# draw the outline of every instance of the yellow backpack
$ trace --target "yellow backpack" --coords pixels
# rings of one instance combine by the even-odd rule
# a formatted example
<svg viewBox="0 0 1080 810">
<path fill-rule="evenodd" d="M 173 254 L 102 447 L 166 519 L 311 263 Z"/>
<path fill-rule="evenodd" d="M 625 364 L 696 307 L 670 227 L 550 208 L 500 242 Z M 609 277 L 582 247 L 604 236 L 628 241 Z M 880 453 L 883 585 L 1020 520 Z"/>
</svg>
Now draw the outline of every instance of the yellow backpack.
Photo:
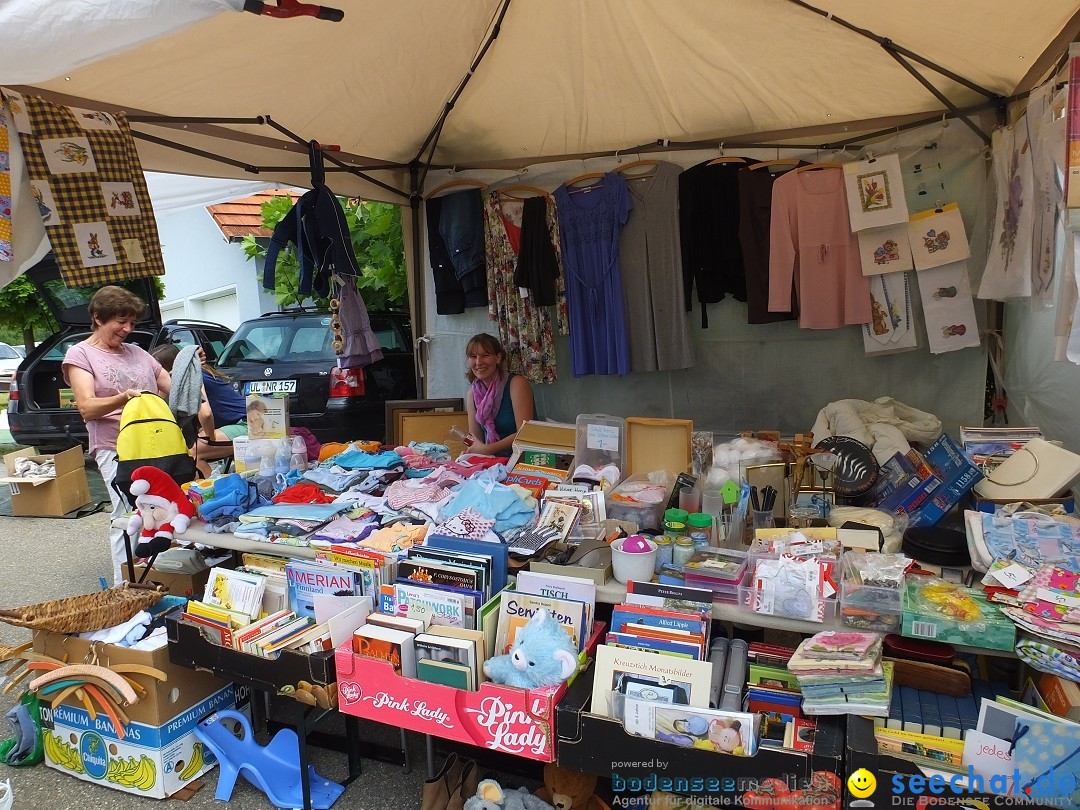
<svg viewBox="0 0 1080 810">
<path fill-rule="evenodd" d="M 126 403 L 121 414 L 119 435 L 117 441 L 118 466 L 114 484 L 129 502 L 133 500 L 130 495 L 131 474 L 138 468 L 146 465 L 156 467 L 168 473 L 179 485 L 194 480 L 196 476 L 195 461 L 189 453 L 182 431 L 165 400 L 156 394 L 145 392 Z"/>
</svg>

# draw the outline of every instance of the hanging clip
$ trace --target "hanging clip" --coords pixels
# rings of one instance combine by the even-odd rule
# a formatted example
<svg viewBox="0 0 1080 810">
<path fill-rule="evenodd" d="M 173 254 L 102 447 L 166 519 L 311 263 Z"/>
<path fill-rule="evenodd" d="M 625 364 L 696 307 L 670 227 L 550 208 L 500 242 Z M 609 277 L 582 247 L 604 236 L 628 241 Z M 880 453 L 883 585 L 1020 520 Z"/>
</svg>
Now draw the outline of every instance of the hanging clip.
<svg viewBox="0 0 1080 810">
<path fill-rule="evenodd" d="M 940 199 L 936 199 L 934 204 L 935 206 L 935 213 L 943 213 L 943 203 Z"/>
<path fill-rule="evenodd" d="M 245 0 L 242 11 L 283 19 L 306 16 L 333 22 L 341 22 L 344 17 L 344 11 L 337 9 L 305 3 L 301 3 L 296 0 L 277 0 L 277 6 L 259 0 Z"/>
<path fill-rule="evenodd" d="M 867 151 L 867 162 L 872 164 L 876 162 L 876 157 L 872 151 Z"/>
<path fill-rule="evenodd" d="M 617 164 L 621 164 L 622 162 L 621 158 L 619 154 L 620 150 L 616 150 L 614 154 Z"/>
</svg>

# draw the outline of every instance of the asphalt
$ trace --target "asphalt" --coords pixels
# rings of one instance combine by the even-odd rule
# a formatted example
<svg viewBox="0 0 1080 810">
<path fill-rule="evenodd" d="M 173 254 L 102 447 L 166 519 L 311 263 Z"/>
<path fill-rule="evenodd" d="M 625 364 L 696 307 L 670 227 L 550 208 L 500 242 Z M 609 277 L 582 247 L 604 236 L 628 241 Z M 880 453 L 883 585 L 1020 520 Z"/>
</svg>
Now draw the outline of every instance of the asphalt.
<svg viewBox="0 0 1080 810">
<path fill-rule="evenodd" d="M 98 579 L 110 573 L 107 535 L 108 513 L 100 513 L 77 519 L 59 519 L 0 517 L 0 608 L 11 608 L 94 591 L 100 587 Z M 156 801 L 76 779 L 42 764 L 31 768 L 12 768 L 0 763 L 0 781 L 10 779 L 16 810 L 113 810 L 154 807 Z M 422 736 L 409 732 L 407 736 L 412 763 L 411 773 L 396 765 L 363 758 L 361 775 L 334 805 L 351 810 L 370 810 L 418 808 L 426 771 Z M 346 754 L 312 747 L 312 761 L 321 775 L 340 781 L 348 775 Z M 228 806 L 232 810 L 265 810 L 274 806 L 263 793 L 240 778 Z M 203 777 L 204 787 L 181 806 L 194 810 L 225 806 L 214 798 L 217 782 L 216 767 Z M 399 741 L 400 729 L 360 720 L 360 739 L 395 746 Z M 0 644 L 13 645 L 31 638 L 28 630 L 0 623 Z M 342 717 L 332 715 L 319 730 L 344 734 Z M 19 689 L 0 697 L 0 716 L 6 713 L 16 700 Z M 11 727 L 0 719 L 0 740 L 10 736 Z M 511 786 L 536 783 L 510 779 Z M 268 736 L 261 732 L 259 741 L 266 743 Z"/>
</svg>

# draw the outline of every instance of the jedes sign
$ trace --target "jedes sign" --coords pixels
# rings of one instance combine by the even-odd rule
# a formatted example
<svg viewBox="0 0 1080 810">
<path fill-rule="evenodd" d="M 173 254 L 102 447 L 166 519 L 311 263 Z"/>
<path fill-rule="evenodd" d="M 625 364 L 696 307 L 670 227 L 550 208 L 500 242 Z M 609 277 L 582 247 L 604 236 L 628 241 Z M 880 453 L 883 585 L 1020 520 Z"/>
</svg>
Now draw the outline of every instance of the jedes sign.
<svg viewBox="0 0 1080 810">
<path fill-rule="evenodd" d="M 478 691 L 468 692 L 441 685 L 395 676 L 389 663 L 353 655 L 347 648 L 338 648 L 337 660 L 339 708 L 346 713 L 432 735 L 546 762 L 554 759 L 552 724 L 555 706 L 565 687 L 554 687 L 530 691 L 489 683 L 483 683 Z"/>
</svg>

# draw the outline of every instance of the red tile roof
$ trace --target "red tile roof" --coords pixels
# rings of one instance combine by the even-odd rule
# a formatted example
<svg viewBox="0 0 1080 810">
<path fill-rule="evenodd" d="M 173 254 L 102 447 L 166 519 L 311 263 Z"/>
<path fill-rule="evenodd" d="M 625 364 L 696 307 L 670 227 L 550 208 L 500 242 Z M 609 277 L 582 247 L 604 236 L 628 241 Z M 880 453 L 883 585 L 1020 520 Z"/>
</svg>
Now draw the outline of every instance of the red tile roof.
<svg viewBox="0 0 1080 810">
<path fill-rule="evenodd" d="M 295 200 L 300 197 L 302 193 L 286 190 L 271 190 L 258 193 L 252 196 L 210 206 L 207 209 L 220 229 L 229 241 L 238 240 L 247 235 L 253 235 L 257 237 L 270 237 L 273 232 L 262 226 L 261 204 L 277 196 L 288 196 Z"/>
</svg>

